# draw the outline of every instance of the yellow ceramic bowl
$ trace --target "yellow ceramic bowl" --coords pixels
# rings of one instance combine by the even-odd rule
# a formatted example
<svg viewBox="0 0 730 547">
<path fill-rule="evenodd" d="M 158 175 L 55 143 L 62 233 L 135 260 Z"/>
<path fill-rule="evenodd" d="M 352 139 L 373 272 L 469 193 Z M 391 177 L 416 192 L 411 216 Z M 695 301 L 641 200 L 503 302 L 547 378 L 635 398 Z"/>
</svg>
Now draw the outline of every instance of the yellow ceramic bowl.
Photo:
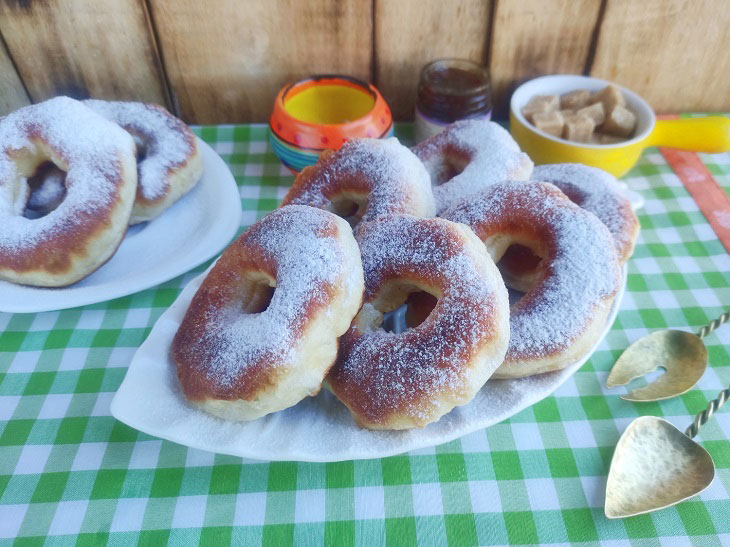
<svg viewBox="0 0 730 547">
<path fill-rule="evenodd" d="M 720 117 L 662 120 L 657 121 L 653 111 L 647 102 L 634 92 L 620 86 L 626 99 L 627 105 L 637 116 L 638 120 L 635 136 L 623 143 L 601 145 L 577 143 L 553 136 L 539 130 L 525 119 L 521 111 L 533 95 L 560 94 L 579 89 L 598 91 L 611 82 L 591 77 L 575 75 L 550 75 L 531 80 L 519 86 L 512 96 L 510 104 L 510 131 L 524 152 L 528 154 L 536 164 L 557 163 L 581 163 L 601 168 L 619 177 L 623 175 L 633 167 L 644 148 L 651 146 L 663 146 L 710 153 L 730 151 L 730 118 Z"/>
</svg>

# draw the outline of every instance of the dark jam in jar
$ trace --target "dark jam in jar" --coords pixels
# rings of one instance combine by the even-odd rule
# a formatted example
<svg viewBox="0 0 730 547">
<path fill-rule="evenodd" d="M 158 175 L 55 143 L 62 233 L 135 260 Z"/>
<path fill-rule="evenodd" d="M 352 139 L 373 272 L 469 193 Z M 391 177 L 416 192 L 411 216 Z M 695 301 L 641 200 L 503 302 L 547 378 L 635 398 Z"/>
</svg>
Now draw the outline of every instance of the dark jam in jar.
<svg viewBox="0 0 730 547">
<path fill-rule="evenodd" d="M 415 140 L 419 142 L 441 131 L 447 125 L 460 119 L 490 119 L 492 108 L 490 78 L 486 68 L 474 62 L 460 59 L 445 59 L 431 62 L 422 68 L 418 85 L 415 118 Z"/>
</svg>

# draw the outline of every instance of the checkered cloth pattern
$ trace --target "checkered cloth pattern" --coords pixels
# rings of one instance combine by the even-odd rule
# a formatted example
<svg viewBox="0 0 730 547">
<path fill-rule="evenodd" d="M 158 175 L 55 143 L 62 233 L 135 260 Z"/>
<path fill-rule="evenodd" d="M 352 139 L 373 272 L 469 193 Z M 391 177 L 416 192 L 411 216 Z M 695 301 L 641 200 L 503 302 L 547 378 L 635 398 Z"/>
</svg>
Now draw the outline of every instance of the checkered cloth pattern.
<svg viewBox="0 0 730 547">
<path fill-rule="evenodd" d="M 664 416 L 683 430 L 730 379 L 730 326 L 706 337 L 711 365 L 695 390 L 663 402 L 636 404 L 618 398 L 626 389 L 604 389 L 609 368 L 627 345 L 653 330 L 670 327 L 695 331 L 730 305 L 730 258 L 692 199 L 656 149 L 649 149 L 625 180 L 647 199 L 640 216 L 642 232 L 629 268 L 628 289 L 613 328 L 592 359 L 551 396 L 502 423 L 446 444 L 384 459 L 332 463 L 262 462 L 203 452 L 142 434 L 114 420 L 109 413 L 110 400 L 123 378 L 131 358 L 156 321 L 189 280 L 204 270 L 207 264 L 155 288 L 123 298 L 71 310 L 34 314 L 0 314 L 0 545 L 227 545 L 489 545 L 538 543 L 628 545 L 646 540 L 663 545 L 730 545 L 730 404 L 702 428 L 699 438 L 717 464 L 717 477 L 706 492 L 677 506 L 654 513 L 622 520 L 607 520 L 602 512 L 606 479 L 614 447 L 629 422 L 639 415 Z M 242 230 L 277 206 L 292 179 L 272 153 L 264 126 L 216 126 L 195 129 L 228 163 L 239 185 L 243 210 Z M 730 154 L 701 156 L 726 190 L 730 189 Z M 409 126 L 399 130 L 408 138 Z"/>
</svg>

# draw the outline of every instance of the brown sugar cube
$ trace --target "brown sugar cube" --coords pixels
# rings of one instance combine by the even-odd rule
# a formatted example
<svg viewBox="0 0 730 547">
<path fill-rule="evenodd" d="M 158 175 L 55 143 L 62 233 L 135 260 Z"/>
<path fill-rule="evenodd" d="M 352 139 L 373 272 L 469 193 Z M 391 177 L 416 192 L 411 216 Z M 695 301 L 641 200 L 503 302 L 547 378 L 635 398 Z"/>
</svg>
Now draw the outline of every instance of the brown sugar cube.
<svg viewBox="0 0 730 547">
<path fill-rule="evenodd" d="M 589 90 L 577 90 L 565 94 L 560 97 L 560 108 L 563 109 L 575 110 L 584 107 L 587 103 L 591 94 Z"/>
<path fill-rule="evenodd" d="M 576 142 L 587 143 L 591 141 L 591 137 L 595 127 L 594 121 L 586 115 L 574 114 L 576 115 L 572 116 L 565 120 L 565 125 L 563 131 L 563 138 Z"/>
<path fill-rule="evenodd" d="M 625 99 L 621 91 L 617 86 L 611 84 L 591 96 L 588 102 L 589 104 L 593 104 L 599 102 L 603 103 L 605 113 L 608 114 L 613 110 L 615 106 L 625 106 Z"/>
<path fill-rule="evenodd" d="M 593 119 L 595 125 L 597 126 L 603 123 L 605 119 L 605 112 L 604 108 L 603 103 L 599 102 L 593 104 L 589 106 L 585 106 L 577 111 L 578 115 L 584 114 Z"/>
<path fill-rule="evenodd" d="M 636 117 L 633 112 L 622 106 L 615 106 L 608 114 L 605 121 L 601 127 L 601 132 L 620 137 L 627 137 L 632 134 L 636 126 Z"/>
<path fill-rule="evenodd" d="M 522 114 L 531 122 L 533 122 L 533 118 L 535 114 L 548 112 L 557 110 L 559 105 L 559 99 L 557 95 L 536 95 L 531 98 L 527 104 L 522 110 Z"/>
<path fill-rule="evenodd" d="M 562 114 L 556 110 L 553 111 L 533 114 L 533 123 L 538 129 L 556 137 L 560 137 L 563 131 L 564 121 Z"/>
</svg>

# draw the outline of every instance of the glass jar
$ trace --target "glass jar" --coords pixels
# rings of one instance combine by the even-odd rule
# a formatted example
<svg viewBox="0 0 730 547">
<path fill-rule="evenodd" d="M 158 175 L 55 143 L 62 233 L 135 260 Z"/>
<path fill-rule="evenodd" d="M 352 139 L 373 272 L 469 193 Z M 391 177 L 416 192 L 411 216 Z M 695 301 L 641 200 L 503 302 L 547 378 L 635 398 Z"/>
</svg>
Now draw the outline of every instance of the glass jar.
<svg viewBox="0 0 730 547">
<path fill-rule="evenodd" d="M 447 125 L 460 119 L 490 119 L 492 111 L 491 90 L 489 73 L 486 68 L 472 61 L 461 59 L 444 59 L 431 62 L 422 68 L 418 85 L 415 115 L 415 141 L 419 142 L 438 133 Z"/>
</svg>

